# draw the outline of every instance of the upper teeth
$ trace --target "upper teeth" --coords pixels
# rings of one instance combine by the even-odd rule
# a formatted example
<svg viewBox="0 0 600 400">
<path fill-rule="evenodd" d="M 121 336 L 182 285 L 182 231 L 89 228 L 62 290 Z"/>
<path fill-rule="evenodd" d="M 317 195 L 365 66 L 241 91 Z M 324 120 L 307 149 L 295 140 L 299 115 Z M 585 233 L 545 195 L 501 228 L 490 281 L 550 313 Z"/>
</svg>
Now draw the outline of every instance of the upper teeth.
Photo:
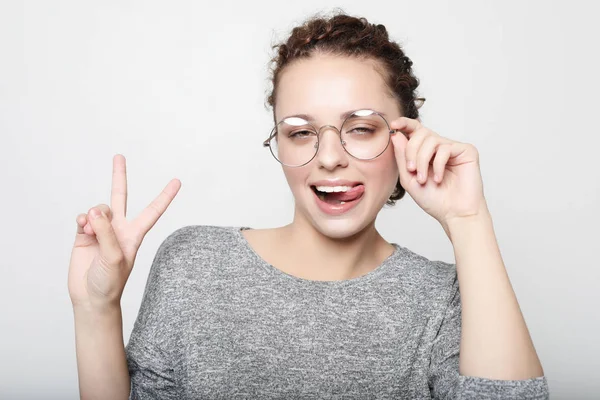
<svg viewBox="0 0 600 400">
<path fill-rule="evenodd" d="M 321 192 L 345 192 L 351 189 L 353 187 L 345 186 L 316 186 L 316 189 Z"/>
</svg>

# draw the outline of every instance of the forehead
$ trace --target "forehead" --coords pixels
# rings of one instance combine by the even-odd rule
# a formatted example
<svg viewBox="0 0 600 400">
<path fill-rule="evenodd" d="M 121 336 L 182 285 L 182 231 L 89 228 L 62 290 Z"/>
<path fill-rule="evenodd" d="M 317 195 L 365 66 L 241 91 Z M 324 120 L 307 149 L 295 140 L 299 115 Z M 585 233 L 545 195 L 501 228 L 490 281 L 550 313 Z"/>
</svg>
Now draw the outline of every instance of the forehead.
<svg viewBox="0 0 600 400">
<path fill-rule="evenodd" d="M 369 108 L 392 114 L 396 103 L 385 83 L 381 74 L 377 71 L 375 62 L 351 57 L 324 55 L 315 55 L 309 58 L 298 60 L 285 68 L 280 76 L 279 84 L 277 88 L 277 101 L 275 105 L 276 119 L 280 120 L 289 115 L 301 113 L 311 115 L 317 120 L 338 119 L 341 114 L 349 110 L 354 110 L 362 108 Z"/>
</svg>

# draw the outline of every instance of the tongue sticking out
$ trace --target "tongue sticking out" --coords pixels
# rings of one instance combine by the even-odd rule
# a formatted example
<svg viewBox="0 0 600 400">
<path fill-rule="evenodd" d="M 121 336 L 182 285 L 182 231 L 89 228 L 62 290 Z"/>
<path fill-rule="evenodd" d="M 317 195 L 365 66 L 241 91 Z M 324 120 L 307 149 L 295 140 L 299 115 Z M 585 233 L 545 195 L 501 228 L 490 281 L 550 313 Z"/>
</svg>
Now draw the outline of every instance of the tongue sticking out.
<svg viewBox="0 0 600 400">
<path fill-rule="evenodd" d="M 334 204 L 338 204 L 341 202 L 347 202 L 355 200 L 361 196 L 364 192 L 364 185 L 358 185 L 345 192 L 337 192 L 327 193 L 324 197 L 324 201 Z"/>
</svg>

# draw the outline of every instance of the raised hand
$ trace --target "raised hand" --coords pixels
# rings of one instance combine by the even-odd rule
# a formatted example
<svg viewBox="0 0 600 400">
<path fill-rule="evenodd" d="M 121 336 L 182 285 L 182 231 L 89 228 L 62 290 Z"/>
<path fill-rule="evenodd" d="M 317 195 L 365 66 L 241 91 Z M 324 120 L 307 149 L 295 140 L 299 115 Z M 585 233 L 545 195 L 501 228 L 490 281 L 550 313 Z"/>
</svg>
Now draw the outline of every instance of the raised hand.
<svg viewBox="0 0 600 400">
<path fill-rule="evenodd" d="M 68 277 L 68 289 L 73 306 L 99 310 L 120 305 L 121 296 L 134 264 L 137 252 L 145 236 L 166 210 L 181 187 L 181 182 L 177 179 L 171 180 L 163 190 L 141 213 L 138 217 L 130 221 L 126 220 L 127 195 L 126 161 L 124 155 L 116 154 L 113 159 L 113 170 L 111 200 L 111 206 L 100 204 L 90 209 L 87 214 L 81 214 L 76 217 L 77 231 L 70 261 Z"/>
<path fill-rule="evenodd" d="M 479 164 L 479 154 L 475 146 L 445 138 L 421 124 L 418 120 L 405 117 L 400 117 L 389 125 L 404 134 L 392 136 L 401 185 L 422 209 L 444 225 L 450 220 L 476 215 L 486 210 L 486 203 L 483 191 L 483 184 Z"/>
</svg>

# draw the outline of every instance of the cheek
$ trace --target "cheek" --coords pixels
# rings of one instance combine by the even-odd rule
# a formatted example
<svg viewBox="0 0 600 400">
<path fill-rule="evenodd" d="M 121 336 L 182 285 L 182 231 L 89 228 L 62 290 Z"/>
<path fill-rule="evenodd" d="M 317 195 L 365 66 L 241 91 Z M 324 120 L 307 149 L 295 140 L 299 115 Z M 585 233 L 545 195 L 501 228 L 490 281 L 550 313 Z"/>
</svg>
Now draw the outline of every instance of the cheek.
<svg viewBox="0 0 600 400">
<path fill-rule="evenodd" d="M 303 189 L 308 178 L 308 171 L 305 167 L 295 168 L 289 168 L 283 167 L 283 171 L 289 186 L 291 190 L 294 194 L 299 190 Z"/>
<path fill-rule="evenodd" d="M 398 177 L 398 170 L 396 160 L 393 152 L 389 147 L 381 156 L 365 164 L 364 173 L 368 184 L 384 197 L 388 197 L 388 192 L 391 194 L 395 188 Z"/>
</svg>

